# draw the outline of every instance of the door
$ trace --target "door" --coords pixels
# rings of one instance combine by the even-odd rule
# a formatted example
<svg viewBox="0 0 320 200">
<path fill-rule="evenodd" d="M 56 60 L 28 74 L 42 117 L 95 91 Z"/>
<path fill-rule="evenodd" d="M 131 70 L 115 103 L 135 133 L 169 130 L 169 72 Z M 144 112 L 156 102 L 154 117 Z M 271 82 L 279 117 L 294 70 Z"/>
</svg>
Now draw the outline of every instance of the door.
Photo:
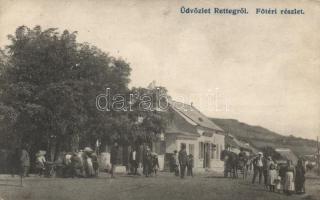
<svg viewBox="0 0 320 200">
<path fill-rule="evenodd" d="M 211 149 L 210 148 L 210 143 L 205 143 L 204 146 L 204 158 L 203 167 L 206 168 L 210 168 L 210 153 Z"/>
</svg>

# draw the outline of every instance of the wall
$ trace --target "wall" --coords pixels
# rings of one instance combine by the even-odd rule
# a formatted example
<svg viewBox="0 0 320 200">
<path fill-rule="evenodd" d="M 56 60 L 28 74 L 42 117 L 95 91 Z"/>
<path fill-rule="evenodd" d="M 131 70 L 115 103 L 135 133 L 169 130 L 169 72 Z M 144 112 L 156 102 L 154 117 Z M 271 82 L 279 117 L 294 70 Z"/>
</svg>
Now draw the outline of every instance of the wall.
<svg viewBox="0 0 320 200">
<path fill-rule="evenodd" d="M 167 135 L 166 137 L 165 135 L 166 149 L 166 153 L 173 153 L 176 149 L 177 151 L 180 149 L 177 149 L 176 140 L 176 136 L 174 135 Z"/>
<path fill-rule="evenodd" d="M 224 162 L 220 160 L 220 156 L 221 152 L 225 148 L 224 143 L 224 135 L 216 134 L 214 134 L 213 137 L 200 136 L 200 137 L 194 139 L 180 138 L 177 139 L 177 137 L 172 135 L 168 135 L 165 140 L 166 142 L 166 153 L 171 153 L 175 150 L 179 151 L 180 149 L 181 143 L 187 144 L 186 145 L 186 151 L 189 156 L 190 152 L 189 146 L 190 144 L 194 146 L 194 154 L 193 152 L 194 160 L 194 167 L 195 165 L 194 171 L 197 172 L 203 172 L 207 170 L 203 168 L 203 163 L 204 159 L 203 158 L 199 158 L 199 144 L 200 142 L 204 142 L 211 143 L 216 145 L 216 151 L 214 151 L 214 156 L 210 158 L 210 169 L 206 169 L 209 170 L 220 172 L 222 172 L 224 167 Z"/>
</svg>

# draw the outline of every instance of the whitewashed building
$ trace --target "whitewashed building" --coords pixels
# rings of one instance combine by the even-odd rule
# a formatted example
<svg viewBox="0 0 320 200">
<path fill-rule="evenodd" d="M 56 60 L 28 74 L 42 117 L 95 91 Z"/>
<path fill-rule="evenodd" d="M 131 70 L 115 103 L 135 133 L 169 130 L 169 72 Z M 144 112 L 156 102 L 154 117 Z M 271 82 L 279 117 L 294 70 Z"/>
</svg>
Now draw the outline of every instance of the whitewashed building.
<svg viewBox="0 0 320 200">
<path fill-rule="evenodd" d="M 224 164 L 220 159 L 221 152 L 225 147 L 225 140 L 224 131 L 209 119 L 197 109 L 194 106 L 174 101 L 170 101 L 168 110 L 171 114 L 171 119 L 161 141 L 153 145 L 153 150 L 157 152 L 159 155 L 160 168 L 168 169 L 170 164 L 170 159 L 175 150 L 179 151 L 182 143 L 186 145 L 187 155 L 192 154 L 194 157 L 194 171 L 196 172 L 213 171 L 222 172 Z"/>
</svg>

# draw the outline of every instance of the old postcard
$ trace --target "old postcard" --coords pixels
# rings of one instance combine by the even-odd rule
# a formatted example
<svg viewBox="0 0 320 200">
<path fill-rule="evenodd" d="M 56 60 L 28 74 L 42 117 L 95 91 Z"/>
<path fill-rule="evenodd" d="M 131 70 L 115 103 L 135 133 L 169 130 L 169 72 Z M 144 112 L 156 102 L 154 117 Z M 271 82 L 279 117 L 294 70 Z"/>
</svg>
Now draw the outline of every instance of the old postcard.
<svg viewBox="0 0 320 200">
<path fill-rule="evenodd" d="M 225 0 L 29 0 L 0 0 L 0 200 L 85 200 L 116 199 L 131 200 L 152 199 L 193 200 L 302 199 L 316 200 L 320 198 L 320 77 L 320 0 Z"/>
</svg>

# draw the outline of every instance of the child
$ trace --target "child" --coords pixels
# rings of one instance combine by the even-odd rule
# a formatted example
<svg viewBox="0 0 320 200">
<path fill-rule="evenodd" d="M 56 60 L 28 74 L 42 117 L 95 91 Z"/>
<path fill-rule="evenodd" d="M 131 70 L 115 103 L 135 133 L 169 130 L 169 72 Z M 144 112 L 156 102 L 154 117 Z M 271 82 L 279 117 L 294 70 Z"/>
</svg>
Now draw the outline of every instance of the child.
<svg viewBox="0 0 320 200">
<path fill-rule="evenodd" d="M 276 192 L 280 193 L 281 191 L 281 178 L 279 175 L 276 180 L 275 178 L 275 188 Z"/>
<path fill-rule="evenodd" d="M 156 176 L 157 174 L 158 169 L 159 171 L 159 166 L 158 155 L 155 153 L 153 153 L 152 156 L 152 171 Z"/>
<path fill-rule="evenodd" d="M 272 163 L 271 162 L 269 171 L 268 176 L 268 180 L 269 190 L 273 192 L 275 191 L 275 184 L 276 186 L 275 180 L 276 180 L 278 176 L 275 165 Z"/>
<path fill-rule="evenodd" d="M 187 176 L 192 176 L 193 178 L 193 171 L 194 161 L 192 153 L 191 155 L 190 153 L 188 157 L 187 168 Z"/>
</svg>

